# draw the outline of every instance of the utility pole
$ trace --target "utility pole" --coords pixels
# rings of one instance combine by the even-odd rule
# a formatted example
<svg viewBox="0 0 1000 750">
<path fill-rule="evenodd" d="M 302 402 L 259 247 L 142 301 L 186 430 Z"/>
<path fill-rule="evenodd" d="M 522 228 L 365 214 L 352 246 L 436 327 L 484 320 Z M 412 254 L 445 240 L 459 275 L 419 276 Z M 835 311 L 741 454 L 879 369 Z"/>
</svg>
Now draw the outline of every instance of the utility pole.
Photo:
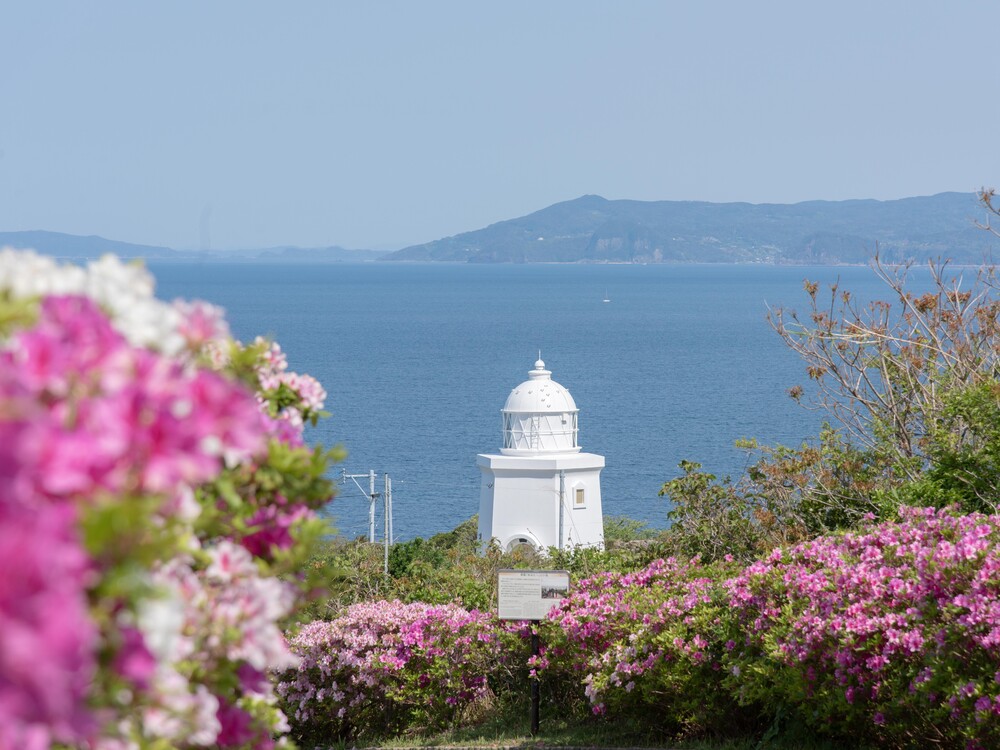
<svg viewBox="0 0 1000 750">
<path fill-rule="evenodd" d="M 368 539 L 370 543 L 376 542 L 375 529 L 375 510 L 376 504 L 379 494 L 375 488 L 375 471 L 371 470 L 365 474 L 347 474 L 346 470 L 342 470 L 342 476 L 344 480 L 351 479 L 362 493 L 367 495 L 369 499 L 369 528 Z M 369 489 L 367 494 L 357 480 L 368 476 L 369 482 Z"/>
<path fill-rule="evenodd" d="M 384 574 L 388 576 L 388 559 L 391 542 L 391 480 L 388 474 L 384 474 L 384 485 L 385 489 L 384 498 L 385 505 L 384 522 Z"/>
<path fill-rule="evenodd" d="M 369 471 L 370 502 L 369 509 L 369 542 L 374 543 L 375 539 L 375 506 L 377 498 L 377 494 L 375 488 L 375 472 L 373 469 Z"/>
<path fill-rule="evenodd" d="M 387 483 L 386 490 L 387 512 L 389 520 L 389 532 L 388 536 L 391 545 L 395 543 L 393 524 L 394 519 L 393 514 L 392 483 L 391 479 L 387 474 L 386 477 Z"/>
<path fill-rule="evenodd" d="M 390 547 L 393 543 L 393 527 L 392 510 L 391 479 L 388 473 L 384 474 L 384 490 L 381 494 L 375 489 L 376 473 L 372 470 L 365 474 L 347 474 L 346 470 L 342 470 L 342 478 L 352 480 L 359 490 L 369 498 L 369 527 L 368 540 L 371 544 L 376 542 L 375 510 L 378 499 L 382 496 L 384 507 L 383 534 L 384 554 L 384 574 L 388 576 L 388 559 Z M 367 494 L 358 480 L 367 477 L 369 480 L 369 488 Z"/>
</svg>

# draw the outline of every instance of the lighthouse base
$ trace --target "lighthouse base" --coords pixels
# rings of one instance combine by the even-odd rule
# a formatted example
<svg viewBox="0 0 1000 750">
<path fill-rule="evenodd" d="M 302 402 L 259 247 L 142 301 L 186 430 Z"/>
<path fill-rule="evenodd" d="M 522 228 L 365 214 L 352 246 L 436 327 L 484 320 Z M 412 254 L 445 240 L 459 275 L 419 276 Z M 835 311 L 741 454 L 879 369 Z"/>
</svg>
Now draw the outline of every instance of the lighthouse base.
<svg viewBox="0 0 1000 750">
<path fill-rule="evenodd" d="M 606 464 L 603 456 L 586 453 L 568 453 L 525 456 L 481 454 L 476 459 L 482 475 L 479 516 L 479 540 L 484 549 L 488 544 L 493 543 L 508 551 L 525 544 L 544 552 L 547 548 L 593 547 L 604 549 L 604 536 L 600 484 L 600 473 Z"/>
</svg>

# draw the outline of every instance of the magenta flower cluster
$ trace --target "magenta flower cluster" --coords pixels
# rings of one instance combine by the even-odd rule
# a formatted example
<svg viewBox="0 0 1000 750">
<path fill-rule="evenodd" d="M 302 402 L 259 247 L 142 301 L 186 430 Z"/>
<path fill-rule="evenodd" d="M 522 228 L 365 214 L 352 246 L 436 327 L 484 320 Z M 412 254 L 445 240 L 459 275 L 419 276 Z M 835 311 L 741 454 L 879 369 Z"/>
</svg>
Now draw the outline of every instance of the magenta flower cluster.
<svg viewBox="0 0 1000 750">
<path fill-rule="evenodd" d="M 205 482 L 218 474 L 224 452 L 234 461 L 245 460 L 264 449 L 259 411 L 247 392 L 215 372 L 186 368 L 182 363 L 153 351 L 129 345 L 91 299 L 82 296 L 46 297 L 40 305 L 38 322 L 31 328 L 14 334 L 0 358 L 0 396 L 8 406 L 4 428 L 17 434 L 17 441 L 5 441 L 16 465 L 14 491 L 27 498 L 90 500 L 105 496 L 152 494 L 170 496 L 179 488 Z"/>
<path fill-rule="evenodd" d="M 723 717 L 732 705 L 743 705 L 762 715 L 779 705 L 796 709 L 803 721 L 821 730 L 884 738 L 917 737 L 968 747 L 995 746 L 1000 739 L 1000 516 L 958 516 L 930 509 L 907 511 L 901 521 L 816 540 L 772 555 L 738 572 L 729 567 L 703 569 L 695 562 L 659 561 L 637 574 L 600 576 L 583 582 L 547 623 L 546 638 L 551 644 L 543 668 L 578 671 L 596 712 L 648 711 L 651 705 L 662 706 L 674 720 L 689 726 Z"/>
<path fill-rule="evenodd" d="M 394 717 L 396 724 L 438 724 L 453 716 L 458 709 L 480 699 L 487 689 L 486 678 L 498 665 L 500 646 L 497 621 L 493 616 L 451 605 L 404 604 L 398 601 L 356 604 L 335 620 L 311 622 L 290 640 L 292 651 L 302 659 L 297 668 L 286 673 L 276 690 L 283 698 L 293 725 L 304 735 L 347 738 L 362 734 L 368 725 L 387 729 L 387 717 Z"/>
<path fill-rule="evenodd" d="M 267 461 L 277 439 L 292 449 L 301 445 L 301 423 L 276 435 L 265 399 L 225 372 L 229 354 L 241 345 L 231 340 L 220 310 L 204 303 L 168 305 L 152 298 L 152 278 L 142 269 L 107 258 L 85 269 L 58 265 L 31 252 L 0 251 L 0 750 L 43 750 L 56 744 L 121 750 L 146 746 L 270 748 L 287 726 L 264 672 L 296 664 L 277 624 L 292 610 L 298 593 L 292 585 L 266 573 L 271 549 L 293 547 L 296 524 L 312 519 L 310 506 L 276 492 L 263 497 L 255 488 L 248 532 L 230 538 L 205 531 L 198 518 L 219 513 L 211 494 L 198 489 L 243 466 L 248 473 Z M 321 408 L 322 390 L 309 377 L 284 377 L 283 409 L 309 416 Z M 241 505 L 240 488 L 229 479 L 230 505 Z M 257 376 L 266 377 L 273 364 L 261 357 Z"/>
<path fill-rule="evenodd" d="M 87 688 L 96 670 L 95 651 L 98 630 L 90 619 L 85 592 L 91 565 L 76 536 L 73 508 L 47 503 L 32 505 L 14 499 L 10 479 L 11 463 L 4 446 L 11 445 L 0 438 L 0 746 L 3 750 L 47 748 L 53 740 L 68 742 L 93 732 L 94 722 L 86 707 Z"/>
<path fill-rule="evenodd" d="M 849 725 L 906 726 L 912 733 L 915 715 L 920 717 L 928 736 L 939 733 L 980 745 L 996 746 L 1000 733 L 1000 516 L 960 515 L 930 509 L 910 509 L 900 523 L 886 524 L 841 537 L 821 538 L 755 564 L 724 585 L 747 641 L 745 647 L 735 652 L 734 666 L 745 668 L 763 657 L 774 665 L 776 683 L 783 694 L 831 706 L 832 719 Z M 751 693 L 760 689 L 751 669 L 743 687 Z"/>
<path fill-rule="evenodd" d="M 289 444 L 297 446 L 303 445 L 302 433 L 305 424 L 315 420 L 321 414 L 327 394 L 319 382 L 311 376 L 287 371 L 287 358 L 277 343 L 258 338 L 254 344 L 265 349 L 257 374 L 259 387 L 258 400 L 265 415 L 265 420 L 270 434 Z"/>
</svg>

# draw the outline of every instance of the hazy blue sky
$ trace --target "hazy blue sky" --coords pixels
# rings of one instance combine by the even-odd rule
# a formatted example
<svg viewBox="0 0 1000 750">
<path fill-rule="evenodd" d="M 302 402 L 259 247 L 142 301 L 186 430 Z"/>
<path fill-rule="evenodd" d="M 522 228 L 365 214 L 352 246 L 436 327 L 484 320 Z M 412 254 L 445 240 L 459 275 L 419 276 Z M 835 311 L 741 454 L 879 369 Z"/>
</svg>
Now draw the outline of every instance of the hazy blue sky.
<svg viewBox="0 0 1000 750">
<path fill-rule="evenodd" d="M 44 229 L 179 247 L 255 247 L 282 244 L 393 248 L 471 230 L 590 192 L 613 198 L 772 202 L 865 197 L 887 199 L 1000 184 L 998 52 L 1000 2 L 808 2 L 631 2 L 543 1 L 461 2 L 78 2 L 8 2 L 0 15 L 0 230 Z"/>
</svg>

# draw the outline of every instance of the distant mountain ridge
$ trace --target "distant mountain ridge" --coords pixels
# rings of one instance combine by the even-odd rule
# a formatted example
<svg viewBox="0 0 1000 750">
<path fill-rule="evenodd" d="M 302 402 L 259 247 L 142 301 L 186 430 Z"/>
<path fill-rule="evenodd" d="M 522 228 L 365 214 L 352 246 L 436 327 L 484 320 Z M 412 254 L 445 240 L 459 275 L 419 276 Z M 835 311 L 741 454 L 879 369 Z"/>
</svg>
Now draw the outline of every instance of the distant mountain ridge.
<svg viewBox="0 0 1000 750">
<path fill-rule="evenodd" d="M 337 246 L 310 248 L 291 246 L 238 250 L 182 250 L 46 231 L 0 232 L 0 247 L 31 248 L 45 254 L 72 260 L 94 259 L 108 252 L 126 258 L 174 261 L 306 263 L 384 260 L 427 262 L 520 263 L 535 262 L 608 263 L 708 262 L 795 264 L 855 264 L 868 262 L 877 246 L 882 257 L 891 262 L 946 257 L 957 263 L 977 264 L 990 256 L 997 238 L 974 224 L 986 217 L 975 193 L 949 193 L 892 200 L 811 201 L 793 204 L 770 204 L 611 200 L 592 194 L 555 204 L 525 216 L 504 221 L 476 230 L 391 252 L 347 249 Z"/>
<path fill-rule="evenodd" d="M 523 217 L 499 222 L 485 228 L 402 249 L 385 256 L 382 260 L 498 263 L 549 262 L 610 262 L 633 263 L 680 262 L 746 262 L 792 264 L 850 264 L 867 262 L 877 247 L 887 261 L 947 257 L 958 263 L 979 263 L 990 253 L 992 237 L 974 224 L 985 216 L 975 193 L 948 193 L 895 200 L 813 201 L 791 204 L 710 203 L 706 202 L 608 200 L 594 194 L 559 203 Z"/>
<path fill-rule="evenodd" d="M 106 253 L 111 253 L 123 258 L 135 258 L 139 257 L 154 259 L 177 257 L 178 253 L 170 248 L 129 243 L 108 239 L 94 235 L 84 236 L 38 230 L 34 231 L 0 232 L 0 248 L 9 246 L 18 249 L 33 249 L 43 254 L 71 260 L 94 259 Z"/>
<path fill-rule="evenodd" d="M 8 246 L 19 249 L 33 249 L 43 254 L 69 260 L 82 260 L 95 259 L 109 252 L 125 259 L 139 258 L 164 261 L 205 261 L 209 262 L 240 261 L 283 262 L 316 262 L 371 261 L 383 256 L 386 252 L 360 249 L 356 250 L 335 246 L 312 248 L 304 248 L 293 246 L 240 250 L 175 250 L 171 248 L 130 243 L 107 239 L 96 235 L 84 236 L 37 230 L 36 231 L 0 232 L 0 248 Z"/>
</svg>

